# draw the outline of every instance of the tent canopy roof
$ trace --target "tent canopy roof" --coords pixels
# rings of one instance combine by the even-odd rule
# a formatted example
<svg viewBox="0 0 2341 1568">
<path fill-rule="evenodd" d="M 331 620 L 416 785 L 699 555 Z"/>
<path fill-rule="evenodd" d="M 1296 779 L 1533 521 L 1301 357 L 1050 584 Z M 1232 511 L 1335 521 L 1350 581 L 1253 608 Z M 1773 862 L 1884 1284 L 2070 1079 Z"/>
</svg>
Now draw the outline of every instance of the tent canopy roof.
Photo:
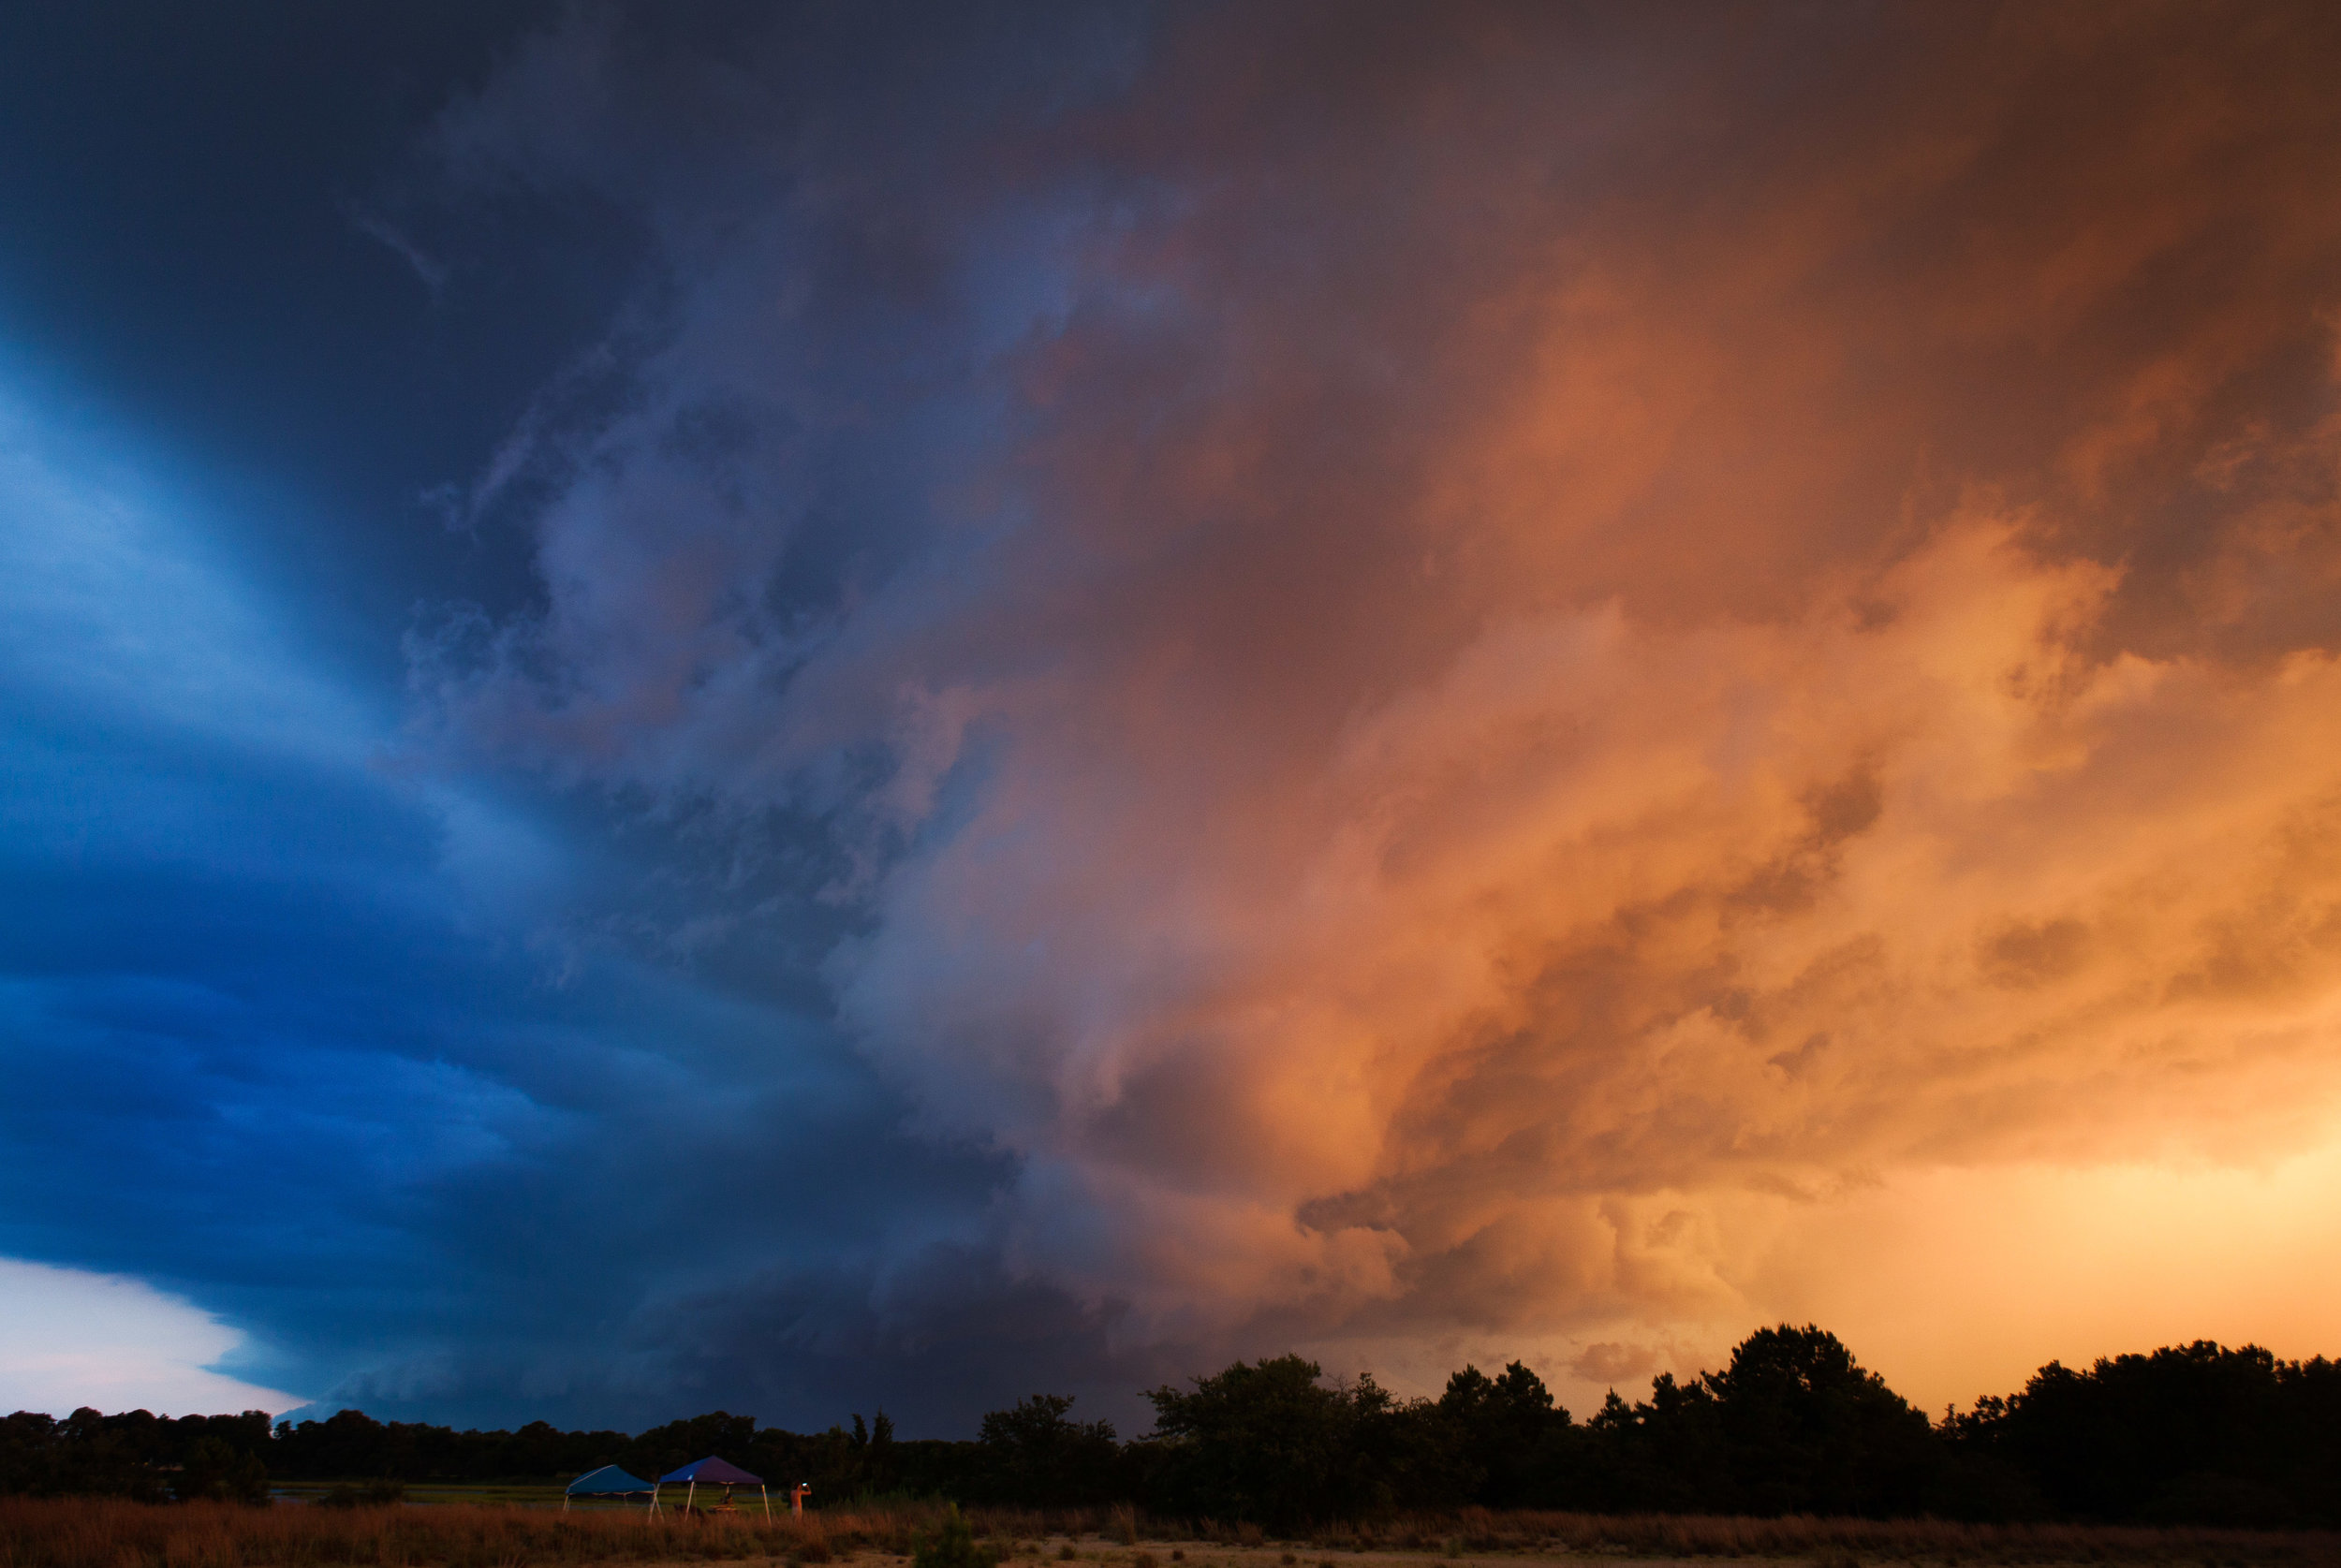
<svg viewBox="0 0 2341 1568">
<path fill-rule="evenodd" d="M 761 1485 L 761 1478 L 747 1473 L 717 1458 L 709 1457 L 686 1465 L 660 1478 L 660 1484 L 699 1482 L 727 1485 Z"/>
<path fill-rule="evenodd" d="M 647 1493 L 653 1489 L 652 1484 L 614 1465 L 609 1465 L 581 1476 L 568 1485 L 565 1491 L 571 1495 L 617 1495 L 639 1492 Z"/>
</svg>

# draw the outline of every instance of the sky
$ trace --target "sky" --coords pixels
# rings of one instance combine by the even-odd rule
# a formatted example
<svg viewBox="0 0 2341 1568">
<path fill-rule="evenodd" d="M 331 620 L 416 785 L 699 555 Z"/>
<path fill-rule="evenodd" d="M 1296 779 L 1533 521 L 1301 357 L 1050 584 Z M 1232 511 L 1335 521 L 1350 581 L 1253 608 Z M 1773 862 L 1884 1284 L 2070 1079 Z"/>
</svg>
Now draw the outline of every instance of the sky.
<svg viewBox="0 0 2341 1568">
<path fill-rule="evenodd" d="M 219 1410 L 635 1428 L 717 1407 L 802 1429 L 883 1407 L 908 1436 L 969 1436 L 980 1413 L 1048 1390 L 1140 1432 L 1143 1388 L 1287 1349 L 1417 1394 L 1462 1364 L 1527 1360 L 1574 1410 L 1711 1366 L 1760 1325 L 1817 1321 L 1927 1409 L 2014 1389 L 2035 1367 L 2197 1338 L 2341 1354 L 2341 14 L 2317 4 L 1840 4 L 1787 5 L 13 5 L 0 16 L 0 1407 Z"/>
</svg>

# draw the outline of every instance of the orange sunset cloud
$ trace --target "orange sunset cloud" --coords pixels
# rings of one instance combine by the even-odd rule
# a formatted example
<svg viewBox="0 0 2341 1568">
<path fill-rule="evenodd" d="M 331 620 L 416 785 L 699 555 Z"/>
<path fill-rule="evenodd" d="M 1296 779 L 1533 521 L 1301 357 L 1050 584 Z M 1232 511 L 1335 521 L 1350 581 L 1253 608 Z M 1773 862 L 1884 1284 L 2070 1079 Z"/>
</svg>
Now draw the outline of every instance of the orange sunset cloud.
<svg viewBox="0 0 2341 1568">
<path fill-rule="evenodd" d="M 874 915 L 826 963 L 855 1040 L 910 1097 L 920 1131 L 1014 1156 L 990 1223 L 1010 1268 L 1064 1283 L 1133 1341 L 1309 1351 L 1406 1383 L 1470 1356 L 1527 1355 L 1574 1405 L 1667 1368 L 1697 1369 L 1759 1322 L 1818 1317 L 1922 1403 L 2001 1390 L 2037 1363 L 2202 1334 L 2330 1351 L 2341 1140 L 2341 104 L 2324 72 L 2335 22 L 2316 8 L 2057 6 L 1890 9 L 1827 35 L 1754 8 L 1467 10 L 1428 40 L 1416 12 L 1336 8 L 1174 28 L 1159 75 L 1054 143 L 997 149 L 970 181 L 1013 194 L 1097 170 L 1148 198 L 1064 227 L 1061 314 L 991 363 L 1005 435 L 938 505 L 957 520 L 930 561 L 874 584 L 815 637 L 790 640 L 731 591 L 779 548 L 744 520 L 673 525 L 647 451 L 724 330 L 711 312 L 539 525 L 551 608 L 515 656 L 444 678 L 449 720 L 589 776 L 744 806 L 822 794 L 857 745 L 890 758 L 844 884 Z M 714 293 L 785 292 L 781 267 L 750 247 Z"/>
</svg>

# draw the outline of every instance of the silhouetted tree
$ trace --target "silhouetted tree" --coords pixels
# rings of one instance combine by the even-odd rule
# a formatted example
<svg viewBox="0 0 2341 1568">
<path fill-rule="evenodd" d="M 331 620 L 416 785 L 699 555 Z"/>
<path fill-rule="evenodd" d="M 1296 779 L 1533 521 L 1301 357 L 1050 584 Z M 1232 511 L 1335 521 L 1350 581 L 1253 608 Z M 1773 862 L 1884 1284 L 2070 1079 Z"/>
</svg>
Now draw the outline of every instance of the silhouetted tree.
<svg viewBox="0 0 2341 1568">
<path fill-rule="evenodd" d="M 1836 1336 L 1809 1325 L 1801 1329 L 1786 1325 L 1758 1331 L 1735 1348 L 1728 1368 L 1702 1379 L 1713 1398 L 1741 1511 L 1763 1515 L 1796 1513 L 1859 1515 L 1911 1514 L 1918 1511 L 1935 1456 L 1929 1423 L 1875 1373 L 1862 1368 Z"/>
<path fill-rule="evenodd" d="M 1156 1505 L 1170 1513 L 1259 1521 L 1286 1529 L 1314 1519 L 1349 1516 L 1378 1502 L 1374 1477 L 1358 1473 L 1358 1426 L 1386 1409 L 1390 1397 L 1368 1379 L 1342 1389 L 1320 1383 L 1321 1367 L 1294 1354 L 1252 1364 L 1239 1360 L 1217 1374 L 1195 1379 L 1191 1391 L 1166 1385 L 1146 1393 L 1156 1411 L 1156 1464 L 1154 1468 Z"/>
<path fill-rule="evenodd" d="M 1551 1431 L 1531 1453 L 1517 1497 L 1541 1505 L 1606 1511 L 1901 1514 L 1919 1512 L 1938 1461 L 1938 1448 L 1926 1419 L 1857 1362 L 1839 1340 L 1816 1326 L 1761 1329 L 1736 1347 L 1727 1368 L 1684 1384 L 1669 1372 L 1654 1378 L 1649 1399 L 1629 1406 L 1612 1390 L 1602 1408 L 1583 1428 Z"/>
<path fill-rule="evenodd" d="M 263 1505 L 271 1500 L 266 1470 L 257 1456 L 236 1450 L 218 1438 L 207 1436 L 197 1439 L 186 1450 L 180 1468 L 172 1479 L 172 1492 L 180 1502 L 201 1499 Z"/>
<path fill-rule="evenodd" d="M 987 1500 L 1033 1506 L 1066 1506 L 1109 1502 L 1118 1495 L 1120 1449 L 1112 1426 L 1106 1421 L 1076 1422 L 1067 1416 L 1075 1400 L 1071 1397 L 1039 1394 L 983 1416 L 978 1441 L 983 1451 L 982 1487 Z"/>
<path fill-rule="evenodd" d="M 0 1493 L 96 1493 L 149 1500 L 265 1497 L 267 1476 L 335 1481 L 352 1503 L 383 1501 L 405 1480 L 555 1479 L 614 1462 L 653 1477 L 713 1453 L 782 1486 L 809 1481 L 818 1508 L 890 1492 L 1042 1507 L 1141 1499 L 1161 1512 L 1291 1527 L 1412 1507 L 1535 1505 L 1604 1511 L 1901 1514 L 1920 1511 L 1974 1520 L 2054 1517 L 2132 1522 L 2341 1526 L 2341 1367 L 2204 1341 L 2100 1360 L 2083 1371 L 2049 1363 L 2012 1396 L 1986 1398 L 1932 1428 L 1831 1333 L 1782 1324 L 1744 1340 L 1724 1369 L 1685 1382 L 1664 1373 L 1631 1405 L 1612 1390 L 1591 1420 L 1575 1425 L 1531 1370 L 1514 1361 L 1493 1378 L 1466 1365 L 1434 1400 L 1396 1399 L 1369 1377 L 1334 1385 L 1300 1356 L 1269 1358 L 1152 1391 L 1156 1432 L 1121 1444 L 1109 1423 L 1073 1421 L 1070 1397 L 1040 1394 L 987 1415 L 976 1442 L 900 1441 L 884 1412 L 815 1433 L 792 1433 L 718 1410 L 639 1433 L 562 1431 L 542 1421 L 503 1432 L 376 1421 L 355 1410 L 273 1429 L 263 1413 L 178 1418 L 81 1409 L 61 1420 L 23 1411 L 0 1420 Z"/>
<path fill-rule="evenodd" d="M 1451 1426 L 1451 1438 L 1462 1462 L 1477 1473 L 1471 1487 L 1479 1502 L 1492 1507 L 1518 1506 L 1528 1497 L 1538 1457 L 1550 1453 L 1549 1441 L 1570 1425 L 1570 1413 L 1557 1405 L 1540 1378 L 1523 1364 L 1513 1360 L 1493 1380 L 1469 1364 L 1451 1376 L 1436 1407 Z"/>
<path fill-rule="evenodd" d="M 1980 1399 L 1970 1412 L 1949 1415 L 1941 1429 L 1956 1454 L 1996 1463 L 2025 1477 L 2058 1513 L 2084 1518 L 2233 1525 L 2341 1524 L 2341 1370 L 2323 1358 L 2286 1364 L 2262 1348 L 2198 1342 L 2099 1360 L 2083 1372 L 2052 1361 L 2011 1398 Z"/>
</svg>

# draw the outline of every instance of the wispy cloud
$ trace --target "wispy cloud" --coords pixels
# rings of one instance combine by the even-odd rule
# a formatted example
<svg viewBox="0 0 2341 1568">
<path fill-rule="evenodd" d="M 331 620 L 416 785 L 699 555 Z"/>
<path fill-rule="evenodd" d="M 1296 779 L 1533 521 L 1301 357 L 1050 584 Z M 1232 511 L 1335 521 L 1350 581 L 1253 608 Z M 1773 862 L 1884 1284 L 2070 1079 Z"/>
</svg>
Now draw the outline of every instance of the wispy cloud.
<svg viewBox="0 0 2341 1568">
<path fill-rule="evenodd" d="M 406 264 L 435 302 L 441 296 L 451 273 L 448 264 L 429 253 L 407 233 L 380 213 L 359 202 L 344 201 L 342 210 L 349 224 L 361 233 L 387 247 Z"/>
</svg>

